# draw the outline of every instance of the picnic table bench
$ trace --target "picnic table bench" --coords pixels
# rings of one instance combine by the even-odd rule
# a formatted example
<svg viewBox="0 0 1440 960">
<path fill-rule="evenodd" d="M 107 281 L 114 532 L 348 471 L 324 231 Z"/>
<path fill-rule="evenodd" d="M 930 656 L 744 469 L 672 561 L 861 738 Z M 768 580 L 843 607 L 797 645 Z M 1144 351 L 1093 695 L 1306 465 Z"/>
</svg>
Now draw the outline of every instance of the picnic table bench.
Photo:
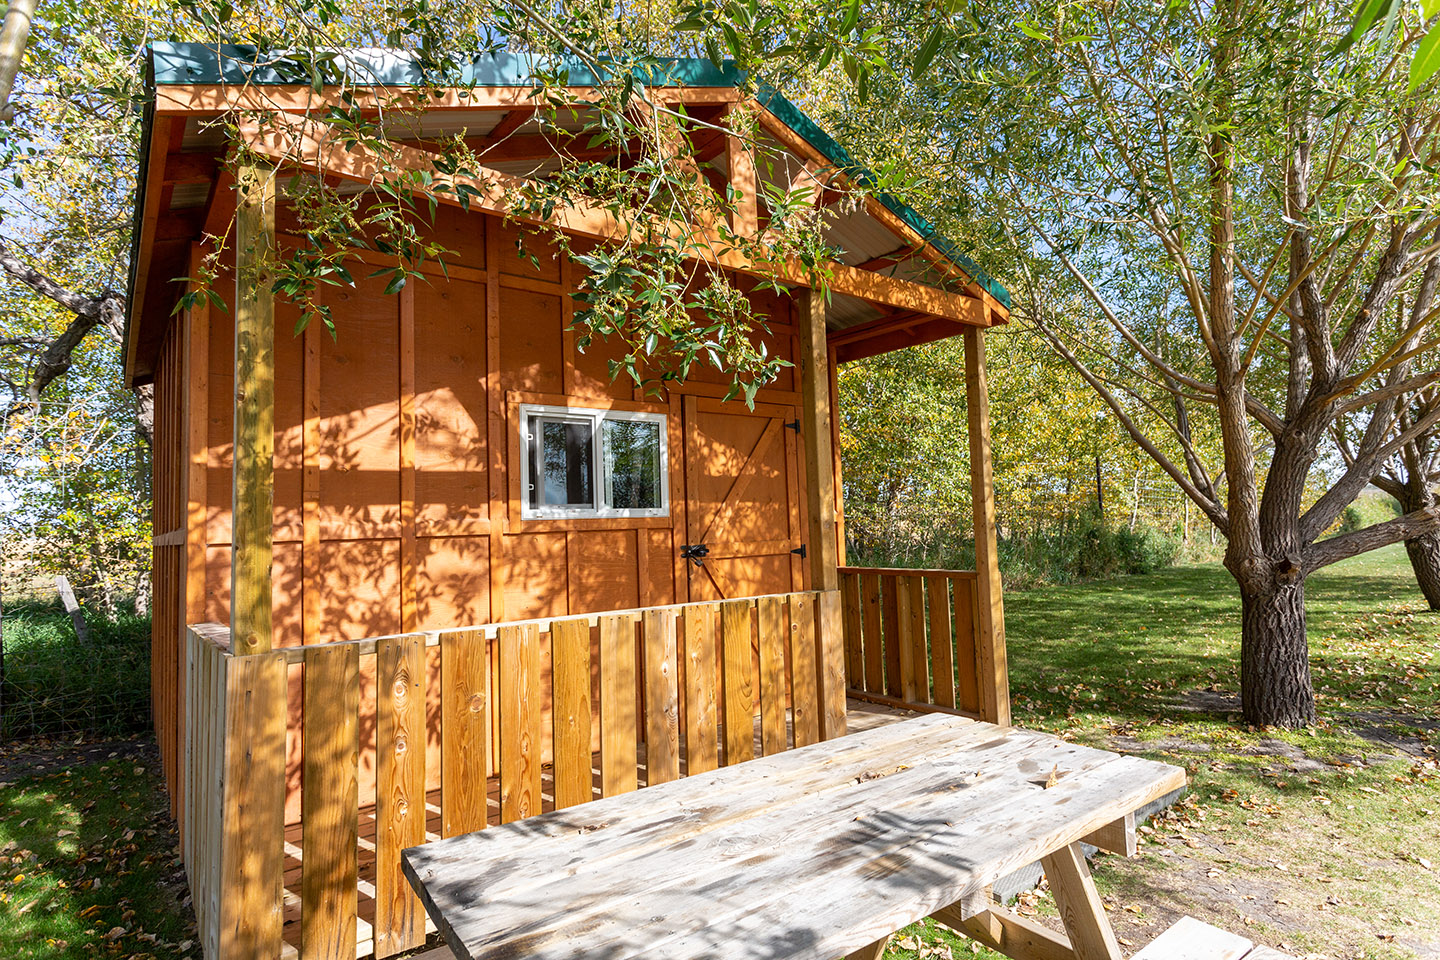
<svg viewBox="0 0 1440 960">
<path fill-rule="evenodd" d="M 1081 840 L 1121 853 L 1134 852 L 1134 811 L 1185 784 L 1183 769 L 1077 745 L 1042 733 L 933 714 L 403 851 L 403 869 L 456 957 L 613 960 L 636 957 L 676 960 L 831 960 L 837 957 L 878 958 L 890 933 L 928 916 L 1012 957 L 1118 960 L 1121 955 L 1080 849 Z M 1057 934 L 992 902 L 990 885 L 1015 869 L 1040 859 L 1069 936 Z"/>
</svg>

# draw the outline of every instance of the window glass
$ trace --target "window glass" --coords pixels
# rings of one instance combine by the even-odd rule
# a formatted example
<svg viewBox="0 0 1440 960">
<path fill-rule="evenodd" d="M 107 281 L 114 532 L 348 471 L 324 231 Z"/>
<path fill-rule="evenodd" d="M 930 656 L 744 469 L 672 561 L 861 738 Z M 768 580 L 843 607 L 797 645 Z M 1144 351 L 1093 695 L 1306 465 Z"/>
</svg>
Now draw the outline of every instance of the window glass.
<svg viewBox="0 0 1440 960">
<path fill-rule="evenodd" d="M 607 505 L 616 509 L 654 509 L 660 507 L 662 498 L 661 475 L 661 424 L 654 421 L 622 419 L 606 419 L 602 424 L 606 496 Z"/>
<path fill-rule="evenodd" d="M 536 442 L 532 448 L 531 506 L 570 506 L 594 508 L 593 424 L 589 421 L 571 420 L 534 417 L 531 421 L 531 435 Z"/>
</svg>

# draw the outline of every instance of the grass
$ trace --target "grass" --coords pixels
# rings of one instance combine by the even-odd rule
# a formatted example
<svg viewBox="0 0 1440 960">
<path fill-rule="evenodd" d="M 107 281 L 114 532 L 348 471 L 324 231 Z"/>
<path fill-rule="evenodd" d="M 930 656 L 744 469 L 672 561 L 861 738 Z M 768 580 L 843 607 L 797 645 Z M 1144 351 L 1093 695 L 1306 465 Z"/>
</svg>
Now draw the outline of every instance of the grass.
<svg viewBox="0 0 1440 960">
<path fill-rule="evenodd" d="M 1191 794 L 1144 833 L 1140 856 L 1131 860 L 1101 855 L 1094 869 L 1118 936 L 1134 950 L 1186 913 L 1300 956 L 1401 958 L 1440 954 L 1440 722 L 1440 615 L 1425 608 L 1400 545 L 1329 568 L 1311 578 L 1308 591 L 1309 636 L 1321 721 L 1308 732 L 1247 730 L 1228 709 L 1238 688 L 1238 599 L 1228 573 L 1215 566 L 1188 566 L 1094 584 L 1012 593 L 1007 599 L 1007 635 L 1016 723 L 1100 747 L 1116 748 L 1181 765 L 1191 774 Z M 917 949 L 891 949 L 890 958 L 972 954 L 972 943 L 937 931 L 911 931 L 906 942 Z M 1054 916 L 1044 891 L 1021 902 L 1020 910 Z"/>
<path fill-rule="evenodd" d="M 177 857 L 176 836 L 155 763 L 133 756 L 118 757 L 0 784 L 0 955 L 9 958 L 171 958 L 200 956 L 189 913 L 179 902 L 185 891 Z"/>
<path fill-rule="evenodd" d="M 58 602 L 12 601 L 5 606 L 3 622 L 4 665 L 3 694 L 4 711 L 0 719 L 0 735 L 10 738 L 61 735 L 77 733 L 117 735 L 143 731 L 149 723 L 149 672 L 150 620 L 124 608 L 110 617 L 86 610 L 90 641 L 80 643 L 70 618 Z"/>
</svg>

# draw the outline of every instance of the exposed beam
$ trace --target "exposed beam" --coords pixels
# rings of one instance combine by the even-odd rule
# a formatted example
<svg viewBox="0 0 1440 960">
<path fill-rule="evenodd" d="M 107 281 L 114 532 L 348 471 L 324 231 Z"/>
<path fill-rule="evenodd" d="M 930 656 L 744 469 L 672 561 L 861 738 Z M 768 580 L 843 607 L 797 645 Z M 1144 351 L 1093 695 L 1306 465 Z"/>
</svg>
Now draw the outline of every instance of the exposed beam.
<svg viewBox="0 0 1440 960">
<path fill-rule="evenodd" d="M 904 323 L 891 330 L 865 338 L 854 340 L 836 347 L 836 360 L 841 364 L 910 347 L 923 345 L 955 336 L 970 328 L 947 319 L 931 317 Z"/>
<path fill-rule="evenodd" d="M 494 140 L 500 140 L 514 134 L 519 128 L 532 119 L 535 113 L 535 106 L 512 109 L 506 113 L 490 132 L 487 136 Z"/>
<path fill-rule="evenodd" d="M 171 153 L 166 156 L 163 178 L 165 183 L 209 182 L 215 178 L 219 164 L 219 158 L 213 153 Z"/>
<path fill-rule="evenodd" d="M 287 124 L 274 119 L 263 127 L 253 122 L 241 125 L 241 140 L 258 155 L 360 182 L 373 183 L 383 180 L 391 169 L 434 173 L 432 155 L 415 147 L 392 143 L 389 155 L 383 157 L 366 146 L 326 140 L 328 129 L 323 123 L 297 117 Z M 462 186 L 471 193 L 469 208 L 550 224 L 572 234 L 610 241 L 630 239 L 634 228 L 623 223 L 601 205 L 581 201 L 558 207 L 546 216 L 527 214 L 512 210 L 512 199 L 524 188 L 526 180 L 481 166 L 469 178 L 435 174 L 433 184 L 451 189 L 432 193 L 439 201 L 460 205 L 456 190 Z M 886 277 L 834 262 L 824 265 L 831 291 L 882 305 L 913 310 L 977 326 L 992 320 L 976 298 L 901 279 Z M 810 286 L 811 274 L 804 264 L 795 258 L 754 261 L 714 232 L 684 224 L 655 221 L 651 224 L 686 244 L 685 255 L 743 273 L 775 279 L 794 286 Z"/>
</svg>

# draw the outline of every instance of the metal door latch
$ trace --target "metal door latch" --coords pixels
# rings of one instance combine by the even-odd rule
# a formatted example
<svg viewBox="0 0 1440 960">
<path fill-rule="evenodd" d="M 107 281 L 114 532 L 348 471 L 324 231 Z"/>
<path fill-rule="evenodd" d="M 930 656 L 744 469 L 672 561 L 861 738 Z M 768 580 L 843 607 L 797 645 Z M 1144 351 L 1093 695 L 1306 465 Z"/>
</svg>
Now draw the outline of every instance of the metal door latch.
<svg viewBox="0 0 1440 960">
<path fill-rule="evenodd" d="M 704 563 L 704 559 L 709 553 L 708 547 L 702 543 L 697 544 L 683 544 L 680 549 L 680 556 L 684 559 L 689 560 L 694 563 L 697 567 L 703 567 Z"/>
</svg>

